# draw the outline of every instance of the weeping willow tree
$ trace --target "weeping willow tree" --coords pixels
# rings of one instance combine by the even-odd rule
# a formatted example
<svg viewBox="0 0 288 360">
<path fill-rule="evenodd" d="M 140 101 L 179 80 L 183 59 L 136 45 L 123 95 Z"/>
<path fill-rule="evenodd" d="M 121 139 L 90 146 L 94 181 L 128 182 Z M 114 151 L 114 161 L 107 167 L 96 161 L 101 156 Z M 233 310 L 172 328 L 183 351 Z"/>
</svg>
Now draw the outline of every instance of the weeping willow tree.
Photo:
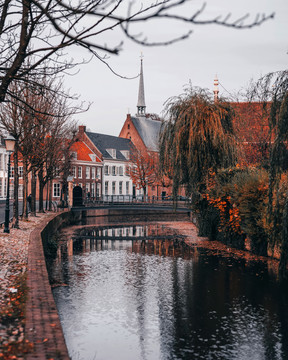
<svg viewBox="0 0 288 360">
<path fill-rule="evenodd" d="M 270 104 L 270 113 L 269 120 L 272 142 L 270 158 L 269 175 L 268 222 L 270 229 L 270 242 L 272 247 L 276 244 L 280 244 L 281 254 L 279 273 L 283 277 L 287 277 L 288 253 L 288 186 L 287 182 L 288 170 L 288 70 L 270 73 L 257 81 L 251 94 L 254 98 L 258 96 L 262 102 L 266 102 Z"/>
<path fill-rule="evenodd" d="M 164 122 L 160 137 L 160 162 L 163 172 L 173 180 L 173 194 L 175 199 L 180 186 L 184 186 L 186 191 L 186 195 L 192 197 L 192 204 L 203 204 L 203 198 L 207 185 L 209 172 L 216 172 L 220 168 L 224 168 L 235 165 L 237 158 L 237 146 L 233 128 L 233 119 L 235 115 L 233 110 L 229 103 L 219 100 L 215 103 L 212 96 L 205 90 L 197 88 L 189 88 L 180 96 L 170 99 L 166 104 L 165 110 L 167 121 Z M 205 233 L 205 229 L 202 229 L 198 218 L 199 233 Z M 203 208 L 198 216 L 203 217 Z"/>
</svg>

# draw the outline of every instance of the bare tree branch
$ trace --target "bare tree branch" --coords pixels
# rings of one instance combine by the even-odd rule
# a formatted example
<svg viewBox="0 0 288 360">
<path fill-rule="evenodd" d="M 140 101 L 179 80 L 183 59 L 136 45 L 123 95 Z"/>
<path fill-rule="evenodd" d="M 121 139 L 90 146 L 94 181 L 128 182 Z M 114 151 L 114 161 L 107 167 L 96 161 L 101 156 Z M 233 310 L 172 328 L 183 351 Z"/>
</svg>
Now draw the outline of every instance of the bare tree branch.
<svg viewBox="0 0 288 360">
<path fill-rule="evenodd" d="M 56 74 L 64 71 L 68 71 L 81 63 L 68 58 L 64 50 L 74 46 L 79 46 L 111 68 L 106 57 L 98 53 L 118 55 L 123 46 L 123 39 L 127 38 L 138 44 L 149 46 L 168 45 L 187 38 L 191 35 L 192 29 L 171 39 L 165 39 L 158 41 L 151 40 L 145 35 L 145 25 L 152 22 L 162 20 L 173 22 L 183 22 L 192 25 L 216 25 L 239 29 L 245 29 L 260 25 L 265 21 L 272 18 L 274 14 L 266 15 L 257 15 L 254 20 L 248 22 L 248 14 L 236 20 L 232 20 L 230 14 L 226 16 L 217 16 L 211 19 L 204 19 L 205 4 L 198 10 L 191 10 L 191 14 L 179 15 L 178 9 L 183 5 L 190 2 L 187 0 L 165 0 L 153 2 L 147 1 L 139 6 L 139 2 L 135 1 L 113 0 L 79 0 L 73 1 L 51 0 L 3 0 L 0 5 L 0 102 L 4 101 L 10 85 L 13 80 L 19 81 L 31 74 Z M 112 31 L 118 30 L 116 44 L 106 44 L 104 38 Z M 139 25 L 144 26 L 144 33 L 138 34 L 133 27 Z"/>
</svg>

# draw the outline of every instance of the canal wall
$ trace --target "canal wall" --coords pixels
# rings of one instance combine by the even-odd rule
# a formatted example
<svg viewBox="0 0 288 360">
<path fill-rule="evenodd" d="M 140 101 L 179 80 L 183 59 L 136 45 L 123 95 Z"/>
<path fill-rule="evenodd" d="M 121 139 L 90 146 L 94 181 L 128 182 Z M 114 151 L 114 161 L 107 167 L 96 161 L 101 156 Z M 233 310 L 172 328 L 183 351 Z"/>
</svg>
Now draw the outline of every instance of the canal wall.
<svg viewBox="0 0 288 360">
<path fill-rule="evenodd" d="M 174 220 L 188 220 L 190 216 L 190 212 L 186 210 L 180 209 L 175 212 L 173 209 L 161 208 L 127 207 L 109 208 L 82 208 L 51 215 L 38 225 L 31 233 L 28 252 L 27 280 L 28 290 L 28 296 L 26 306 L 25 338 L 34 345 L 33 351 L 25 356 L 25 360 L 48 359 L 57 359 L 66 360 L 70 359 L 68 353 L 60 321 L 48 277 L 43 245 L 47 243 L 48 239 L 62 227 L 71 225 L 75 223 L 83 222 L 86 224 L 93 223 L 97 223 L 97 219 L 105 217 L 111 222 L 125 220 L 125 221 Z"/>
<path fill-rule="evenodd" d="M 47 218 L 36 227 L 31 233 L 28 251 L 27 282 L 28 290 L 28 296 L 26 306 L 25 338 L 33 345 L 33 351 L 25 356 L 25 360 L 48 359 L 61 359 L 66 360 L 70 359 L 68 353 L 60 321 L 50 285 L 46 265 L 43 247 L 42 243 L 48 235 L 56 231 L 60 227 L 69 222 L 71 216 L 67 211 L 66 213 L 54 214 Z"/>
</svg>

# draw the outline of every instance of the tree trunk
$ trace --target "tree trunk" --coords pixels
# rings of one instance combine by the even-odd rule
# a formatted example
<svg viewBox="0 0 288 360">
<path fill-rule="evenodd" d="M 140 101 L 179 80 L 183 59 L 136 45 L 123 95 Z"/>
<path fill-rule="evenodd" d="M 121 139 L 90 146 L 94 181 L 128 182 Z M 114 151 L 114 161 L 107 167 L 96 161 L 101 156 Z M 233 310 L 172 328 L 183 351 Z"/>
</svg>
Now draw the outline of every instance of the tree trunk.
<svg viewBox="0 0 288 360">
<path fill-rule="evenodd" d="M 282 229 L 282 248 L 280 262 L 279 267 L 279 271 L 280 279 L 286 279 L 288 276 L 288 271 L 287 267 L 288 261 L 288 191 L 286 194 L 286 199 L 284 205 L 283 217 L 282 224 L 283 228 Z"/>
<path fill-rule="evenodd" d="M 36 216 L 36 171 L 34 168 L 32 171 L 31 188 L 31 193 L 32 197 L 31 202 L 31 215 Z"/>
<path fill-rule="evenodd" d="M 28 175 L 27 166 L 27 162 L 25 158 L 23 158 L 23 208 L 22 213 L 25 220 L 29 219 L 28 218 L 28 208 L 27 204 L 28 190 Z"/>
<path fill-rule="evenodd" d="M 39 212 L 44 212 L 43 200 L 43 196 L 45 184 L 45 181 L 43 175 L 43 167 L 41 166 L 38 172 L 39 188 Z"/>
<path fill-rule="evenodd" d="M 48 195 L 49 199 L 49 211 L 53 210 L 52 209 L 52 180 L 50 180 L 49 183 L 49 197 Z"/>
<path fill-rule="evenodd" d="M 18 145 L 16 140 L 14 155 L 13 153 L 14 167 L 14 190 L 13 209 L 13 214 L 14 220 L 13 227 L 18 229 L 19 227 L 19 213 L 18 194 L 19 183 L 18 164 Z"/>
</svg>

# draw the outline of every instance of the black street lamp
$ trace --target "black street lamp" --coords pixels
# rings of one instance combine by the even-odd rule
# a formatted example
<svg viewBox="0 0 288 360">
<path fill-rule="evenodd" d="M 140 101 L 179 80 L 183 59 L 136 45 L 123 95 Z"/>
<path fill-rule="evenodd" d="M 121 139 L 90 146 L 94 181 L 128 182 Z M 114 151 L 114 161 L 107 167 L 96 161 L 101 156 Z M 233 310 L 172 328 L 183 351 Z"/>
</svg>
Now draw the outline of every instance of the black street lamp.
<svg viewBox="0 0 288 360">
<path fill-rule="evenodd" d="M 8 135 L 4 140 L 5 140 L 6 151 L 8 152 L 8 164 L 7 183 L 7 188 L 5 214 L 4 233 L 8 233 L 10 232 L 9 227 L 9 214 L 10 210 L 9 205 L 9 200 L 10 180 L 10 167 L 11 155 L 14 150 L 16 140 L 12 135 Z"/>
</svg>

